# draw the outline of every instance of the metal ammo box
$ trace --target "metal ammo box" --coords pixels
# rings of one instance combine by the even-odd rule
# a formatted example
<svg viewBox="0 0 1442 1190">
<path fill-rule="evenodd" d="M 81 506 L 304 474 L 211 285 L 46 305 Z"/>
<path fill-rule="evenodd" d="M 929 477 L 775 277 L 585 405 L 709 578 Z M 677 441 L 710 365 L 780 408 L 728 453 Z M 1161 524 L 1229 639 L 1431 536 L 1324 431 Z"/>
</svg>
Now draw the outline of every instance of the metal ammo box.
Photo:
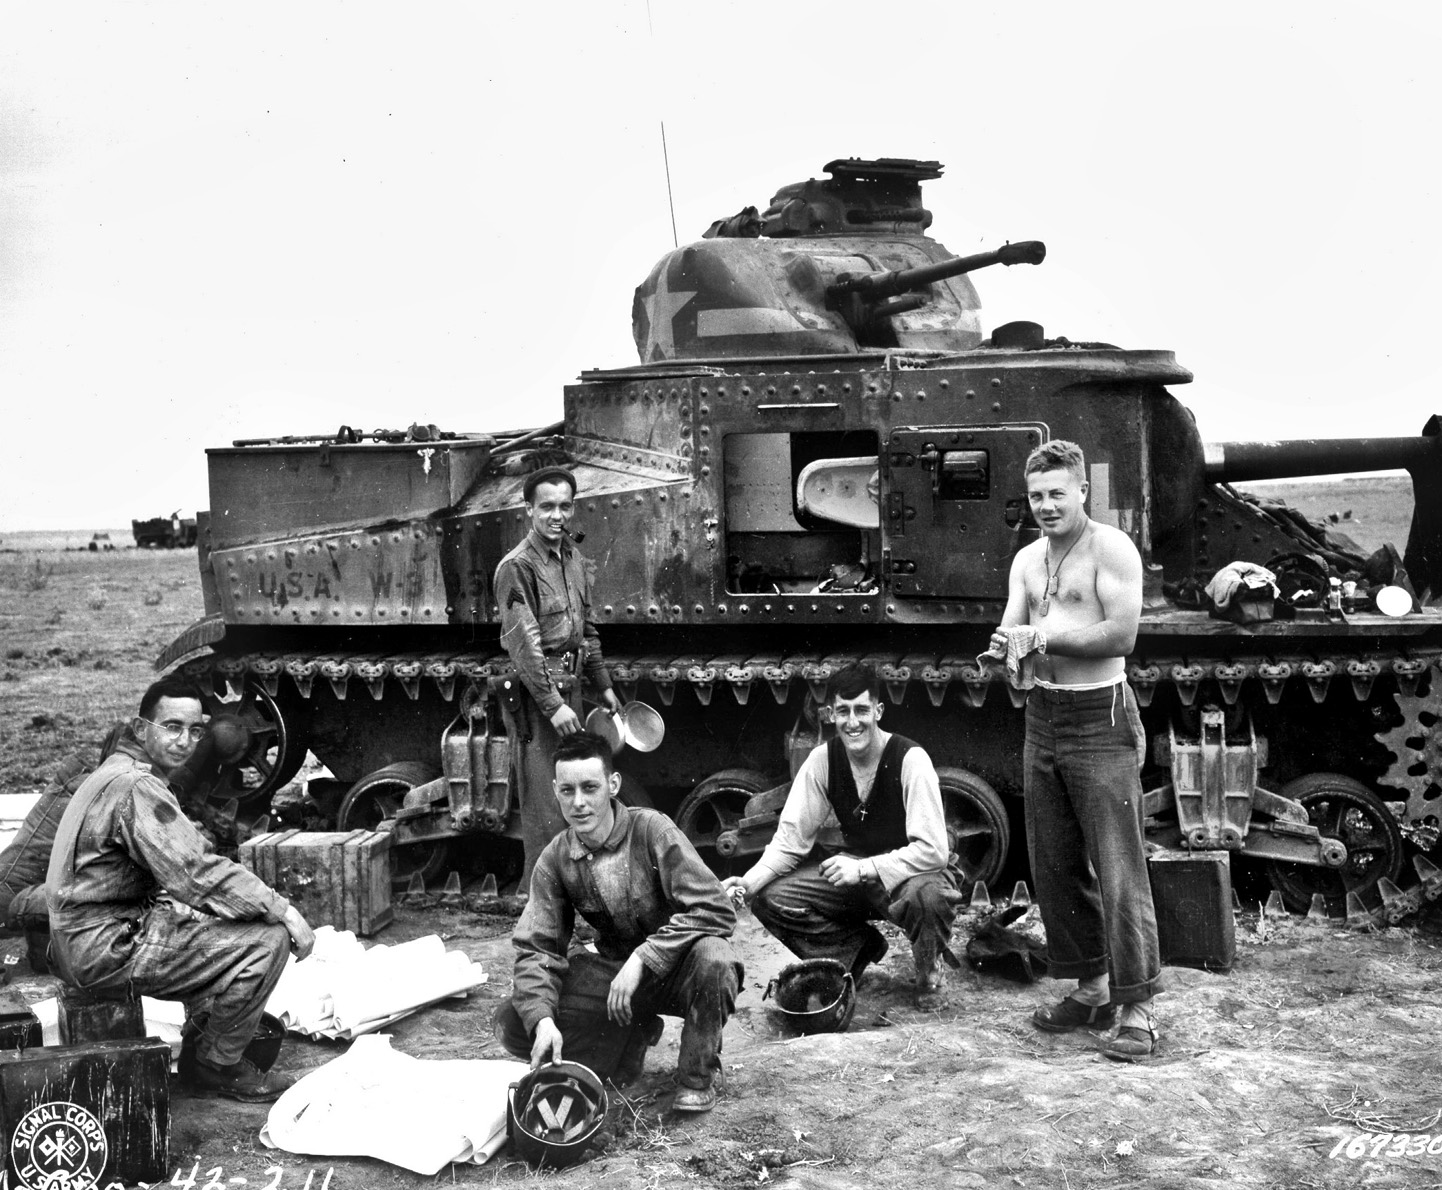
<svg viewBox="0 0 1442 1190">
<path fill-rule="evenodd" d="M 1229 971 L 1235 960 L 1235 938 L 1230 875 L 1230 856 L 1226 850 L 1207 851 L 1162 851 L 1148 857 L 1148 868 L 1157 920 L 1161 959 L 1164 964 L 1197 967 L 1214 971 Z"/>
</svg>

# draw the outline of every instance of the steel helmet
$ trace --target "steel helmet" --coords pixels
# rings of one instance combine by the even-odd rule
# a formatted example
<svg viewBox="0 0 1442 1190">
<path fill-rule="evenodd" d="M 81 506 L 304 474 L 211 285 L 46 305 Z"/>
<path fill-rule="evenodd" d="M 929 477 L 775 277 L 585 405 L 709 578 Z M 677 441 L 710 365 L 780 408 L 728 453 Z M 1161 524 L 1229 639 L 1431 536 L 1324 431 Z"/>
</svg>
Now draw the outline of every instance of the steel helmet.
<svg viewBox="0 0 1442 1190">
<path fill-rule="evenodd" d="M 769 983 L 762 999 L 773 998 L 776 1009 L 788 1026 L 803 1034 L 846 1031 L 855 1009 L 855 985 L 850 971 L 837 959 L 819 958 L 791 964 Z"/>
<path fill-rule="evenodd" d="M 591 1069 L 578 1063 L 561 1062 L 544 1065 L 528 1073 L 510 1086 L 508 1104 L 508 1133 L 516 1153 L 531 1166 L 557 1168 L 572 1164 L 581 1159 L 587 1146 L 602 1126 L 608 1109 L 608 1099 L 602 1082 Z"/>
</svg>

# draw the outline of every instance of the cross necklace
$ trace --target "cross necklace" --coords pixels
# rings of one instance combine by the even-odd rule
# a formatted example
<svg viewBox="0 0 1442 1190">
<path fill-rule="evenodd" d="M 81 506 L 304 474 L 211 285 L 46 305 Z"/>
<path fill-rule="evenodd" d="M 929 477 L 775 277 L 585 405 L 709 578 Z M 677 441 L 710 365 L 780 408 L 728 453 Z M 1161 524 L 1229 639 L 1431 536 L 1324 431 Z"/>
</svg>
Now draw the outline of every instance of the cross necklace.
<svg viewBox="0 0 1442 1190">
<path fill-rule="evenodd" d="M 1043 595 L 1039 605 L 1039 616 L 1044 617 L 1049 613 L 1051 596 L 1059 592 L 1060 570 L 1074 548 L 1088 534 L 1090 527 L 1089 519 L 1087 525 L 1068 548 L 1057 565 L 1054 573 L 1050 565 L 1050 540 L 1047 544 L 1044 565 L 1046 573 Z"/>
</svg>

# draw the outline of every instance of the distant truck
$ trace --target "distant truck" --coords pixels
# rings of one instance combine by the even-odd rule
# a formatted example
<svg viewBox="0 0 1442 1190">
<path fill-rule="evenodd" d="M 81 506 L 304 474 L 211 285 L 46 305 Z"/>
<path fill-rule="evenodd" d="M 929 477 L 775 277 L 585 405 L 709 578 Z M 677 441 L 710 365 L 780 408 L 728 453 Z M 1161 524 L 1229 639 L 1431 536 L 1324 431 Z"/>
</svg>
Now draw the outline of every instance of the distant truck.
<svg viewBox="0 0 1442 1190">
<path fill-rule="evenodd" d="M 159 517 L 146 520 L 132 520 L 132 530 L 137 548 L 182 548 L 195 546 L 197 542 L 197 521 L 193 518 L 182 518 L 177 510 L 167 517 Z"/>
</svg>

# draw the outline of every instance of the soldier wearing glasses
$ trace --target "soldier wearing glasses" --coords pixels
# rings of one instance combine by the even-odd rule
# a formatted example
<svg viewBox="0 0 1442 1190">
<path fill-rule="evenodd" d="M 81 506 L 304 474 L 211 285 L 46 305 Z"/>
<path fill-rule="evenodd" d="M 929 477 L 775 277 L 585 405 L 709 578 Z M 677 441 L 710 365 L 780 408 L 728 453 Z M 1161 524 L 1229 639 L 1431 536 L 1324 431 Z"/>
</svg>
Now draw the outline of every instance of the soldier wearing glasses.
<svg viewBox="0 0 1442 1190">
<path fill-rule="evenodd" d="M 47 875 L 53 967 L 67 985 L 82 991 L 119 995 L 127 992 L 184 1001 L 188 1010 L 209 999 L 209 1014 L 203 1026 L 192 1016 L 181 1056 L 181 1075 L 195 1093 L 261 1102 L 277 1098 L 291 1080 L 258 1069 L 241 1055 L 258 1028 L 264 1005 L 279 978 L 291 947 L 303 959 L 315 943 L 313 931 L 299 912 L 252 873 L 209 849 L 165 782 L 191 758 L 206 731 L 202 697 L 190 683 L 173 676 L 152 684 L 116 749 L 75 792 L 59 823 Z"/>
</svg>

